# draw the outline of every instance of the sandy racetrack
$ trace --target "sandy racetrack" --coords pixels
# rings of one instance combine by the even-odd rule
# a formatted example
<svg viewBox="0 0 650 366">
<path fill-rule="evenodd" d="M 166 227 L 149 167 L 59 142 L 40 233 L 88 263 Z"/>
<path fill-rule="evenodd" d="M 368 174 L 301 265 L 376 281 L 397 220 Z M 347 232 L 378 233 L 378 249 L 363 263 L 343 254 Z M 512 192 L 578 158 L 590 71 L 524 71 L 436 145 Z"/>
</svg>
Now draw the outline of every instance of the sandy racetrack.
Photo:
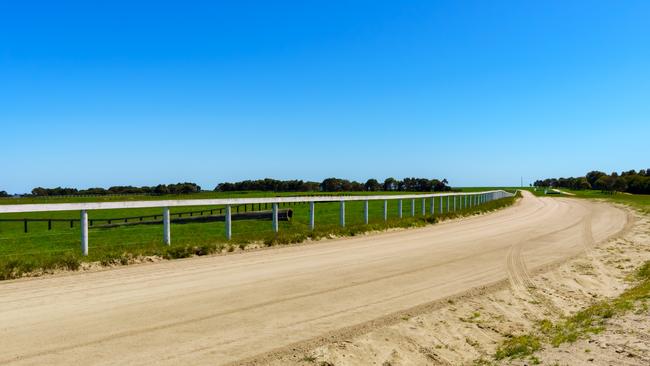
<svg viewBox="0 0 650 366">
<path fill-rule="evenodd" d="M 416 229 L 236 255 L 189 259 L 128 267 L 107 271 L 0 283 L 0 364 L 69 364 L 77 362 L 87 364 L 222 364 L 235 362 L 311 339 L 345 327 L 351 327 L 406 309 L 507 279 L 524 290 L 534 269 L 569 258 L 623 229 L 628 218 L 625 212 L 607 204 L 573 199 L 536 198 L 526 192 L 524 198 L 515 206 L 491 214 Z"/>
</svg>

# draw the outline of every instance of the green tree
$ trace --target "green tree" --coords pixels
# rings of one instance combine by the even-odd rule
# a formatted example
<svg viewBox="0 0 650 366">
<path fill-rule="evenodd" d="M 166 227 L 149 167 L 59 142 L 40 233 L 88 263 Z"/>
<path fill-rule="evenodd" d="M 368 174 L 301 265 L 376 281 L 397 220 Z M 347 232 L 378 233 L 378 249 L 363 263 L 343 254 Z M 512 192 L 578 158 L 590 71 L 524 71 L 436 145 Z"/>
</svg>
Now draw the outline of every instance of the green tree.
<svg viewBox="0 0 650 366">
<path fill-rule="evenodd" d="M 372 178 L 367 180 L 364 186 L 366 191 L 380 191 L 382 187 L 378 181 L 377 180 L 377 179 Z"/>
<path fill-rule="evenodd" d="M 385 192 L 386 191 L 394 191 L 398 189 L 398 186 L 397 181 L 395 178 L 391 177 L 385 179 L 383 184 Z"/>
<path fill-rule="evenodd" d="M 169 188 L 166 186 L 168 185 L 160 184 L 154 188 L 154 193 L 157 194 L 161 195 L 168 194 L 169 192 Z"/>
<path fill-rule="evenodd" d="M 579 178 L 578 177 L 576 184 L 576 188 L 581 190 L 586 189 L 591 189 L 592 187 L 587 178 L 583 177 Z"/>
<path fill-rule="evenodd" d="M 598 179 L 606 175 L 604 172 L 598 171 L 592 171 L 588 173 L 587 172 L 586 177 L 587 181 L 589 182 L 591 186 L 595 186 L 594 185 Z"/>
<path fill-rule="evenodd" d="M 627 185 L 626 180 L 620 177 L 617 177 L 613 179 L 612 186 L 612 191 L 615 192 L 625 192 L 627 188 Z"/>
<path fill-rule="evenodd" d="M 613 191 L 614 179 L 612 176 L 604 175 L 598 178 L 594 184 L 593 187 L 602 191 L 608 192 L 612 192 Z"/>
<path fill-rule="evenodd" d="M 345 179 L 341 179 L 332 177 L 326 179 L 321 183 L 321 187 L 322 191 L 329 192 L 334 192 L 349 191 L 353 188 L 353 184 L 349 181 Z M 359 184 L 362 188 L 363 186 L 356 182 L 354 183 Z"/>
</svg>

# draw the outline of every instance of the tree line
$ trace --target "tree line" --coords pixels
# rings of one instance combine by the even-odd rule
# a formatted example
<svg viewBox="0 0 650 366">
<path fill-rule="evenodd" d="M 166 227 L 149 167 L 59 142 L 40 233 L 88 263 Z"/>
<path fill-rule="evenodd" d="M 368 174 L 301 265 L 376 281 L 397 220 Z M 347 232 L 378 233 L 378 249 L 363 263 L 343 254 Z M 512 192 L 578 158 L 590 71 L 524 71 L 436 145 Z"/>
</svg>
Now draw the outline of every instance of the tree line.
<svg viewBox="0 0 650 366">
<path fill-rule="evenodd" d="M 256 180 L 247 180 L 236 182 L 226 182 L 218 184 L 213 191 L 225 192 L 240 191 L 262 191 L 285 192 L 318 191 L 321 183 L 298 180 L 279 180 L 268 178 L 264 179 Z"/>
<path fill-rule="evenodd" d="M 593 189 L 600 190 L 604 192 L 624 192 L 636 194 L 650 194 L 650 169 L 642 169 L 637 172 L 636 170 L 622 171 L 621 173 L 613 172 L 610 175 L 600 171 L 592 171 L 588 173 L 583 177 L 555 178 L 551 178 L 535 181 L 534 185 L 538 187 L 559 187 L 577 190 L 588 189 Z"/>
<path fill-rule="evenodd" d="M 173 194 L 186 194 L 200 192 L 202 187 L 194 183 L 185 182 L 174 184 L 160 184 L 156 186 L 144 186 L 140 187 L 130 186 L 112 186 L 107 189 L 99 187 L 94 188 L 82 189 L 57 187 L 55 188 L 47 188 L 39 187 L 32 189 L 31 194 L 34 196 L 55 196 L 78 195 L 103 195 L 126 194 L 150 194 L 154 195 Z"/>
<path fill-rule="evenodd" d="M 230 182 L 220 183 L 214 190 L 219 192 L 238 191 L 247 191 L 251 190 L 260 191 L 287 192 L 305 192 L 312 191 L 335 192 L 372 191 L 417 191 L 421 192 L 440 191 L 447 191 L 451 190 L 446 179 L 440 180 L 436 179 L 418 178 L 407 178 L 400 180 L 391 177 L 386 179 L 381 184 L 377 179 L 371 178 L 364 183 L 338 178 L 326 178 L 321 183 L 298 180 L 289 180 L 285 181 L 272 179 L 252 180 L 246 180 L 238 182 Z"/>
<path fill-rule="evenodd" d="M 319 182 L 296 180 L 278 180 L 269 178 L 257 180 L 247 180 L 235 182 L 225 182 L 217 185 L 213 190 L 220 192 L 248 191 L 285 192 L 345 192 L 378 191 L 414 191 L 419 192 L 448 191 L 452 190 L 447 180 L 409 177 L 401 180 L 390 177 L 381 182 L 374 178 L 368 179 L 365 183 L 344 179 L 331 177 Z M 161 184 L 154 186 L 114 186 L 107 188 L 98 187 L 85 189 L 62 187 L 49 188 L 37 187 L 31 190 L 31 196 L 49 196 L 102 195 L 137 194 L 164 195 L 169 194 L 188 194 L 201 192 L 201 187 L 195 183 L 185 182 L 174 184 Z M 10 196 L 4 191 L 0 191 L 0 197 Z"/>
</svg>

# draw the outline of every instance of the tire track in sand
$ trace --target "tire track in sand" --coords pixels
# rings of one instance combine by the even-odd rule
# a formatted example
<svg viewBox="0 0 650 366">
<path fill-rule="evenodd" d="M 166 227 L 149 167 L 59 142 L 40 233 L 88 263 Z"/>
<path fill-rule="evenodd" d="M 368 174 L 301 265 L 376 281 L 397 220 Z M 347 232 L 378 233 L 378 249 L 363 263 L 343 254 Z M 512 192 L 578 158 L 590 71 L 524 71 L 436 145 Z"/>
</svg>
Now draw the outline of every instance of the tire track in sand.
<svg viewBox="0 0 650 366">
<path fill-rule="evenodd" d="M 540 304 L 549 311 L 556 313 L 562 314 L 563 310 L 559 308 L 548 298 L 541 292 L 534 282 L 522 255 L 522 250 L 527 244 L 531 244 L 537 241 L 541 241 L 554 235 L 574 229 L 579 226 L 581 227 L 582 237 L 582 243 L 587 251 L 594 246 L 594 241 L 591 223 L 592 217 L 590 213 L 579 221 L 561 229 L 531 238 L 522 240 L 511 246 L 506 259 L 506 263 L 509 282 L 512 290 L 515 297 L 527 303 Z M 544 318 L 544 311 L 534 306 L 526 306 L 529 311 L 536 317 L 540 319 Z"/>
</svg>

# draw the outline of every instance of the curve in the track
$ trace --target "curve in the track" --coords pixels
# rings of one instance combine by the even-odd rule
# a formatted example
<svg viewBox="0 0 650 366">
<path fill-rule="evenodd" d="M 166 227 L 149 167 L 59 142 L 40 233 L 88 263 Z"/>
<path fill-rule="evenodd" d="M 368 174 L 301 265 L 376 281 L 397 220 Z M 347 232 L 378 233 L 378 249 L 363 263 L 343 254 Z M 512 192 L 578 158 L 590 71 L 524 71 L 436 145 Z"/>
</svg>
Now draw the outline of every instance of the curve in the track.
<svg viewBox="0 0 650 366">
<path fill-rule="evenodd" d="M 417 229 L 333 241 L 321 244 L 290 247 L 233 255 L 156 263 L 107 271 L 0 283 L 0 363 L 41 365 L 80 363 L 98 365 L 120 364 L 125 365 L 225 364 L 312 339 L 332 331 L 368 322 L 394 312 L 427 303 L 508 278 L 515 287 L 529 294 L 533 285 L 529 271 L 569 258 L 622 229 L 628 220 L 625 212 L 610 205 L 573 199 L 541 199 L 524 192 L 524 198 L 514 206 L 497 212 Z"/>
</svg>

